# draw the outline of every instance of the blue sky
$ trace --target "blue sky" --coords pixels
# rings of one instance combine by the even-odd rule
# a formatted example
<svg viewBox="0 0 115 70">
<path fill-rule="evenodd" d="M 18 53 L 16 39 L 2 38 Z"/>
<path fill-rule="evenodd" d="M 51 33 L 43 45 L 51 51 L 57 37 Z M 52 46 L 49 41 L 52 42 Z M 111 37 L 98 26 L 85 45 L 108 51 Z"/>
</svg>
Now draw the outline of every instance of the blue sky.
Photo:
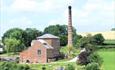
<svg viewBox="0 0 115 70">
<path fill-rule="evenodd" d="M 45 27 L 49 26 L 50 25 L 61 24 L 59 25 L 67 24 L 68 18 L 67 7 L 68 5 L 72 5 L 73 25 L 77 30 L 77 32 L 84 32 L 101 31 L 108 31 L 113 27 L 115 27 L 115 7 L 114 9 L 115 4 L 115 0 L 0 0 L 0 38 L 3 34 L 3 33 L 7 31 L 8 29 L 16 27 L 24 29 L 27 28 L 36 28 L 39 30 L 43 31 Z"/>
</svg>

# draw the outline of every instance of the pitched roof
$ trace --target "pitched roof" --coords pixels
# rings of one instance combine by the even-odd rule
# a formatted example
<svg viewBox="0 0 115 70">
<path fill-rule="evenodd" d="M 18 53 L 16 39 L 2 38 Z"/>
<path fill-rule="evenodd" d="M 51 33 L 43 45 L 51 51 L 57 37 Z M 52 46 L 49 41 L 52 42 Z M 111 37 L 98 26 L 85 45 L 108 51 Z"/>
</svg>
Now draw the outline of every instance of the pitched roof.
<svg viewBox="0 0 115 70">
<path fill-rule="evenodd" d="M 53 49 L 54 48 L 45 41 L 46 40 L 38 39 L 40 40 L 36 40 L 42 43 L 45 48 L 49 49 Z"/>
<path fill-rule="evenodd" d="M 37 37 L 37 39 L 44 38 L 60 38 L 51 34 L 45 34 L 39 37 Z"/>
<path fill-rule="evenodd" d="M 55 49 L 50 45 L 46 42 L 46 41 L 42 39 L 37 39 L 39 40 L 32 40 L 31 45 L 32 46 L 34 43 L 35 42 L 37 41 L 40 42 L 43 46 L 44 47 L 48 49 Z M 32 47 L 30 47 L 30 48 L 31 48 Z"/>
</svg>

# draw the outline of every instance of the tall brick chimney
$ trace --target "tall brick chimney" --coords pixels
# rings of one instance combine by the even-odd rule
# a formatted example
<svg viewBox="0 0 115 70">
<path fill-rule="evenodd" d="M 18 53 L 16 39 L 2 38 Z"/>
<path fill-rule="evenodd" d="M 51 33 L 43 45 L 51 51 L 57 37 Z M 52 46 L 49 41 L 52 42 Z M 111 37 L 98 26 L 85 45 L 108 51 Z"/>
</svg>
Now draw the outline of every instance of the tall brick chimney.
<svg viewBox="0 0 115 70">
<path fill-rule="evenodd" d="M 69 6 L 68 7 L 68 47 L 72 47 L 73 46 L 72 35 L 73 34 L 72 31 L 73 31 L 72 28 L 72 13 L 71 8 L 73 7 Z"/>
</svg>

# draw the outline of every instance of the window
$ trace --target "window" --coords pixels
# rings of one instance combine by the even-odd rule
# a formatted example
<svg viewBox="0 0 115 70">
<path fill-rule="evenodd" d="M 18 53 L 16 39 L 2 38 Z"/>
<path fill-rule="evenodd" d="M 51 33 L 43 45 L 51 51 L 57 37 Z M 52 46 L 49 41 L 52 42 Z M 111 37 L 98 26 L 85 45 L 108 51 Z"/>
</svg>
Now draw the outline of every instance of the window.
<svg viewBox="0 0 115 70">
<path fill-rule="evenodd" d="M 41 50 L 39 50 L 37 51 L 38 55 L 41 55 Z"/>
</svg>

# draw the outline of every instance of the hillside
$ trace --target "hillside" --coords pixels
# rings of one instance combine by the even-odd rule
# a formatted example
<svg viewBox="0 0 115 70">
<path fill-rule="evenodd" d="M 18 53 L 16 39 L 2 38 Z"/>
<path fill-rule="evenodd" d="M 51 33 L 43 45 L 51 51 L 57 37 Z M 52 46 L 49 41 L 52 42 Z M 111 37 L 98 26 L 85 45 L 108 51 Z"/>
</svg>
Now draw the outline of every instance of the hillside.
<svg viewBox="0 0 115 70">
<path fill-rule="evenodd" d="M 86 36 L 88 34 L 94 35 L 100 33 L 103 35 L 106 40 L 115 40 L 115 31 L 107 31 L 103 32 L 86 32 L 78 33 L 79 35 Z"/>
</svg>

